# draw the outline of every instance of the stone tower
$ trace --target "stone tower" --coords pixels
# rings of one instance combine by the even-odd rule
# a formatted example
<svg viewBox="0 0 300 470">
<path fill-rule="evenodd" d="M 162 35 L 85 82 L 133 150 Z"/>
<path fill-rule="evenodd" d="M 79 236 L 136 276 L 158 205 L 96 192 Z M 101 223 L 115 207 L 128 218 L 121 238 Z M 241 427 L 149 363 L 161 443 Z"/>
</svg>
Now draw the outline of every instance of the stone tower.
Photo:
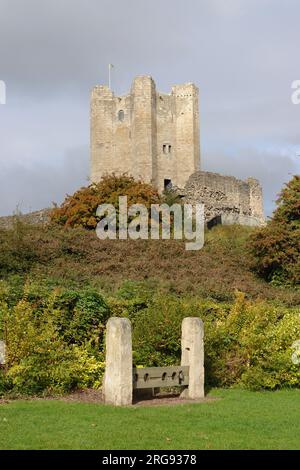
<svg viewBox="0 0 300 470">
<path fill-rule="evenodd" d="M 139 76 L 134 79 L 130 94 L 119 98 L 106 86 L 97 86 L 92 90 L 91 99 L 91 182 L 98 182 L 103 175 L 113 173 L 119 174 L 126 173 L 136 178 L 152 184 L 160 191 L 169 186 L 183 187 L 192 173 L 200 169 L 199 117 L 198 90 L 196 86 L 191 83 L 173 86 L 170 94 L 164 94 L 157 92 L 153 79 L 149 76 Z"/>
</svg>

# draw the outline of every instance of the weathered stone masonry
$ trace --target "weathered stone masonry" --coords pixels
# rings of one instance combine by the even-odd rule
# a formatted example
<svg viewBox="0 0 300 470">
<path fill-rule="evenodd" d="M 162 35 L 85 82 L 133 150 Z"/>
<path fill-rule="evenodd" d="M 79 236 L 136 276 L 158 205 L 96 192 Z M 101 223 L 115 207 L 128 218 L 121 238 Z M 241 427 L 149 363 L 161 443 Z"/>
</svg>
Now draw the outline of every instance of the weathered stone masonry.
<svg viewBox="0 0 300 470">
<path fill-rule="evenodd" d="M 154 184 L 161 192 L 170 181 L 172 185 L 183 187 L 192 173 L 200 168 L 199 135 L 198 90 L 194 84 L 177 85 L 173 87 L 170 94 L 164 94 L 157 92 L 153 79 L 148 76 L 140 76 L 135 78 L 129 95 L 122 97 L 116 97 L 111 90 L 104 86 L 97 86 L 92 90 L 91 103 L 91 181 L 96 182 L 105 174 L 114 172 L 120 174 L 126 172 L 136 178 Z"/>
<path fill-rule="evenodd" d="M 194 204 L 200 201 L 204 204 L 206 222 L 217 216 L 221 215 L 223 224 L 259 225 L 264 224 L 262 189 L 258 181 L 252 177 L 244 181 L 231 176 L 225 176 L 211 172 L 197 171 L 191 175 L 184 189 L 185 202 Z"/>
</svg>

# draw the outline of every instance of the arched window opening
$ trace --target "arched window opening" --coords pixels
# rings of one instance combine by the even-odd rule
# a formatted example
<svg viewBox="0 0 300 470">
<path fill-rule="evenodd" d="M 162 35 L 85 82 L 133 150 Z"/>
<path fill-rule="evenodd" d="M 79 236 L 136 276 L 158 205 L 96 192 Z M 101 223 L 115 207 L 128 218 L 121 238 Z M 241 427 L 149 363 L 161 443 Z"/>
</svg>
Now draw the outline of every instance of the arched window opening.
<svg viewBox="0 0 300 470">
<path fill-rule="evenodd" d="M 124 116 L 125 118 L 124 112 L 123 110 L 119 110 L 118 115 L 118 120 L 121 122 L 125 121 L 124 120 Z"/>
<path fill-rule="evenodd" d="M 163 153 L 166 154 L 170 154 L 171 152 L 171 144 L 163 144 Z"/>
</svg>

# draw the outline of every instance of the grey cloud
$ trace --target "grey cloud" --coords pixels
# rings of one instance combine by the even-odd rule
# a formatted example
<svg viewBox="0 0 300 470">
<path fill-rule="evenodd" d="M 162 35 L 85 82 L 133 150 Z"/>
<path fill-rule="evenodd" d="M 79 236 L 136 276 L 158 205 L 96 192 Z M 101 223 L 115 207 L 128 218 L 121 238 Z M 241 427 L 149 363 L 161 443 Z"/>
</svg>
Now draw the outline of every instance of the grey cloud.
<svg viewBox="0 0 300 470">
<path fill-rule="evenodd" d="M 61 203 L 67 194 L 71 194 L 80 187 L 87 184 L 89 171 L 88 164 L 88 147 L 68 149 L 58 165 L 53 166 L 50 162 L 40 162 L 31 167 L 25 166 L 19 162 L 1 172 L 0 179 L 0 214 L 9 214 L 14 213 L 17 209 L 24 213 L 48 207 L 52 207 L 52 203 Z"/>
<path fill-rule="evenodd" d="M 167 92 L 173 84 L 193 80 L 200 88 L 201 137 L 203 168 L 243 177 L 251 174 L 260 178 L 264 186 L 267 211 L 271 212 L 276 194 L 291 173 L 300 173 L 300 159 L 294 156 L 300 152 L 299 126 L 300 106 L 291 105 L 291 82 L 300 78 L 298 59 L 300 0 L 186 0 L 88 0 L 0 0 L 0 79 L 5 80 L 7 87 L 7 105 L 0 107 L 0 175 L 1 191 L 0 214 L 9 213 L 20 200 L 25 207 L 34 209 L 43 205 L 48 206 L 52 200 L 60 201 L 65 193 L 83 183 L 88 172 L 89 120 L 89 90 L 97 83 L 107 82 L 107 63 L 114 63 L 113 87 L 117 94 L 123 94 L 129 89 L 134 76 L 138 74 L 152 74 L 160 90 Z M 67 157 L 70 149 L 86 149 L 75 151 L 75 169 L 72 158 Z"/>
</svg>

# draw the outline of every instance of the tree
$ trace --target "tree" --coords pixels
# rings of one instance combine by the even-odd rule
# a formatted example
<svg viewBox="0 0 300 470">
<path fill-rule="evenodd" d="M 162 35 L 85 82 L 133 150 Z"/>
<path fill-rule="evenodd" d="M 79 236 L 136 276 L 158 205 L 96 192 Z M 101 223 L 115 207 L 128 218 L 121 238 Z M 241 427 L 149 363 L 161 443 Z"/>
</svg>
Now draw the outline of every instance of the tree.
<svg viewBox="0 0 300 470">
<path fill-rule="evenodd" d="M 278 206 L 274 213 L 273 218 L 274 222 L 283 224 L 291 224 L 291 228 L 295 228 L 300 227 L 300 175 L 295 175 L 290 182 L 285 185 L 280 194 L 276 202 Z"/>
<path fill-rule="evenodd" d="M 141 181 L 137 181 L 132 177 L 125 174 L 118 176 L 113 174 L 102 177 L 99 183 L 92 184 L 87 187 L 82 187 L 72 195 L 68 195 L 62 205 L 53 209 L 50 215 L 52 223 L 72 228 L 79 227 L 83 227 L 90 230 L 95 229 L 99 220 L 96 215 L 97 208 L 101 204 L 111 204 L 118 209 L 119 196 L 127 196 L 128 208 L 133 204 L 143 204 L 149 209 L 152 204 L 158 204 L 160 200 L 159 194 L 152 186 Z"/>
<path fill-rule="evenodd" d="M 300 286 L 300 176 L 296 175 L 285 186 L 282 190 L 276 202 L 277 206 L 272 218 L 265 228 L 257 230 L 252 236 L 250 242 L 250 249 L 253 259 L 253 267 L 258 273 L 268 281 L 279 284 L 289 284 L 295 286 Z"/>
</svg>

